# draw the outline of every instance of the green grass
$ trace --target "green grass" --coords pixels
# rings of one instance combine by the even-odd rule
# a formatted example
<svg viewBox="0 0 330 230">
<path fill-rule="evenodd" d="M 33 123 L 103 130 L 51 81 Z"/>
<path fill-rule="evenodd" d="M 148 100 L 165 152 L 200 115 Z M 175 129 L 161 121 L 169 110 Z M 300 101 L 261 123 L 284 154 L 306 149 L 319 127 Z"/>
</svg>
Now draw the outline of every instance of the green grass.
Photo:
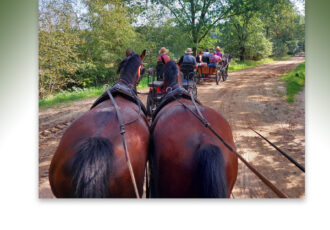
<svg viewBox="0 0 330 230">
<path fill-rule="evenodd" d="M 86 98 L 97 97 L 101 95 L 104 91 L 106 87 L 91 87 L 93 88 L 80 89 L 76 89 L 72 91 L 68 91 L 57 93 L 57 94 L 53 96 L 49 96 L 43 99 L 39 100 L 39 107 L 49 107 L 58 103 L 72 101 Z"/>
<path fill-rule="evenodd" d="M 59 103 L 73 101 L 87 98 L 96 97 L 100 96 L 105 90 L 104 86 L 100 87 L 96 87 L 88 88 L 83 89 L 77 88 L 71 91 L 66 91 L 58 93 L 54 95 L 49 96 L 43 99 L 39 100 L 39 107 L 50 107 L 54 105 Z M 144 76 L 137 87 L 137 89 L 143 89 L 148 87 L 148 78 Z"/>
<path fill-rule="evenodd" d="M 145 75 L 144 76 L 141 80 L 137 86 L 137 88 L 138 90 L 148 88 L 148 77 L 149 76 Z"/>
<path fill-rule="evenodd" d="M 255 67 L 261 65 L 271 63 L 276 61 L 285 60 L 293 56 L 283 56 L 285 57 L 275 58 L 266 58 L 258 61 L 248 60 L 241 62 L 243 61 L 237 61 L 234 59 L 231 61 L 229 66 L 228 71 L 234 71 L 246 69 Z"/>
<path fill-rule="evenodd" d="M 286 87 L 286 97 L 287 101 L 292 103 L 294 102 L 294 98 L 297 93 L 301 91 L 305 84 L 305 62 L 303 62 L 296 67 L 294 71 L 290 72 L 285 74 L 280 77 L 281 80 L 285 81 Z"/>
</svg>

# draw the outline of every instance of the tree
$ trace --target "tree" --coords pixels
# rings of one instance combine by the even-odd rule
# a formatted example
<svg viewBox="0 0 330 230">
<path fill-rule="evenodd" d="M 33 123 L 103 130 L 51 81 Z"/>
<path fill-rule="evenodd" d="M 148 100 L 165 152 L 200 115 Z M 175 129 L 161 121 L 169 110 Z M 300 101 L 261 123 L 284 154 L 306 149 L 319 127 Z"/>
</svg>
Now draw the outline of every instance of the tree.
<svg viewBox="0 0 330 230">
<path fill-rule="evenodd" d="M 252 2 L 250 1 L 241 1 L 240 8 L 240 14 L 234 15 L 228 20 L 224 23 L 225 32 L 224 33 L 227 38 L 227 47 L 230 46 L 229 51 L 239 56 L 242 62 L 246 57 L 248 43 L 251 39 L 251 37 L 258 39 L 259 41 L 263 40 L 262 22 L 259 19 L 260 12 L 263 6 L 263 2 L 257 1 Z M 253 56 L 257 56 L 251 53 L 252 49 L 250 49 L 250 53 L 247 55 L 251 57 Z M 262 49 L 267 47 L 259 46 Z M 228 40 L 228 35 L 232 40 Z M 250 43 L 250 47 L 254 45 Z M 262 52 L 261 49 L 257 51 Z"/>
<path fill-rule="evenodd" d="M 77 25 L 77 17 L 70 2 L 63 0 L 58 0 L 56 1 L 42 1 L 40 5 L 39 14 L 39 92 L 39 96 L 43 97 L 54 92 L 59 90 L 68 85 L 77 82 L 73 75 L 77 69 L 77 64 L 80 62 L 78 56 L 79 35 Z"/>
<path fill-rule="evenodd" d="M 122 57 L 122 55 L 130 44 L 135 35 L 134 31 L 130 23 L 130 19 L 127 15 L 127 9 L 124 5 L 123 1 L 117 0 L 101 0 L 97 1 L 91 0 L 84 0 L 88 10 L 87 20 L 90 28 L 89 33 L 87 33 L 86 44 L 88 48 L 88 52 L 93 61 L 98 63 L 109 64 L 119 61 Z"/>
<path fill-rule="evenodd" d="M 248 1 L 243 3 L 242 8 L 250 10 L 244 10 L 238 15 L 234 16 L 221 25 L 220 24 L 221 31 L 223 35 L 222 42 L 226 49 L 228 51 L 240 57 L 241 62 L 246 58 L 251 59 L 258 59 L 266 57 L 272 54 L 276 56 L 283 56 L 288 54 L 294 54 L 304 48 L 304 24 L 302 18 L 295 11 L 292 3 L 288 0 L 269 0 L 260 2 L 257 1 L 253 3 Z"/>
<path fill-rule="evenodd" d="M 283 56 L 288 54 L 294 54 L 304 49 L 304 46 L 300 45 L 304 43 L 304 38 L 305 34 L 304 25 L 304 21 L 300 15 L 297 12 L 293 4 L 290 0 L 269 0 L 265 5 L 261 19 L 265 22 L 266 36 L 273 44 L 273 56 Z"/>
<path fill-rule="evenodd" d="M 208 34 L 220 21 L 228 18 L 229 16 L 240 12 L 239 7 L 240 0 L 202 0 L 198 1 L 190 0 L 154 0 L 152 1 L 163 6 L 173 15 L 176 21 L 177 25 L 181 27 L 185 31 L 189 33 L 189 37 L 192 43 L 193 47 L 193 51 L 196 55 L 198 45 Z"/>
</svg>

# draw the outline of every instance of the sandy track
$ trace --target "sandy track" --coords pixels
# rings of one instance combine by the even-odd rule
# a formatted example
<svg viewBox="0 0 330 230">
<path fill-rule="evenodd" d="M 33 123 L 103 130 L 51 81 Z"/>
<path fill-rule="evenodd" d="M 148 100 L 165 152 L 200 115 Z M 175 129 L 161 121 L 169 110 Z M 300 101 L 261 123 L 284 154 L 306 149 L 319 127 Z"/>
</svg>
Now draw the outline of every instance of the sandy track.
<svg viewBox="0 0 330 230">
<path fill-rule="evenodd" d="M 291 198 L 305 197 L 305 181 L 303 173 L 253 132 L 248 127 L 252 127 L 289 154 L 304 166 L 305 160 L 305 122 L 304 91 L 299 94 L 293 104 L 287 103 L 284 96 L 285 90 L 283 82 L 279 81 L 279 76 L 286 72 L 291 70 L 305 58 L 296 57 L 288 60 L 230 73 L 226 82 L 222 82 L 217 86 L 214 81 L 204 82 L 198 86 L 198 98 L 204 104 L 211 107 L 223 115 L 229 122 L 232 128 L 235 141 L 238 151 L 262 173 Z M 73 120 L 89 109 L 95 98 L 62 104 L 53 108 L 46 109 L 39 111 L 39 198 L 53 198 L 48 181 L 48 169 L 52 156 L 65 129 Z M 238 177 L 233 193 L 235 198 L 269 198 L 277 196 L 260 181 L 249 169 L 240 162 Z M 142 101 L 146 103 L 146 96 L 141 96 Z"/>
</svg>

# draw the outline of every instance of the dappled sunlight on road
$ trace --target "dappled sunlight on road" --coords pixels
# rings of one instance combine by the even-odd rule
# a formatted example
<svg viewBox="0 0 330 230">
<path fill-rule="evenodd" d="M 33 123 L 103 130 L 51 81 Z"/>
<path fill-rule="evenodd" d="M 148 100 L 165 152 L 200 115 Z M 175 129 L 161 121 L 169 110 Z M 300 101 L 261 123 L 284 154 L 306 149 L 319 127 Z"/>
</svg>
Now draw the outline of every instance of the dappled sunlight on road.
<svg viewBox="0 0 330 230">
<path fill-rule="evenodd" d="M 259 132 L 280 148 L 285 151 L 304 166 L 305 156 L 305 142 L 304 91 L 297 98 L 297 102 L 293 104 L 289 104 L 285 99 L 284 95 L 285 91 L 284 83 L 278 80 L 283 73 L 293 69 L 300 62 L 305 59 L 297 57 L 285 61 L 281 61 L 249 69 L 231 72 L 226 82 L 221 82 L 218 86 L 213 82 L 204 83 L 198 87 L 198 92 L 199 98 L 202 103 L 220 112 L 229 122 L 231 126 L 236 146 L 239 153 L 269 179 L 279 188 L 291 197 L 304 197 L 305 193 L 305 175 L 271 146 L 249 128 L 253 128 Z M 239 167 L 239 175 L 233 192 L 235 198 L 262 197 L 278 197 L 269 189 L 244 165 L 240 162 Z"/>
</svg>

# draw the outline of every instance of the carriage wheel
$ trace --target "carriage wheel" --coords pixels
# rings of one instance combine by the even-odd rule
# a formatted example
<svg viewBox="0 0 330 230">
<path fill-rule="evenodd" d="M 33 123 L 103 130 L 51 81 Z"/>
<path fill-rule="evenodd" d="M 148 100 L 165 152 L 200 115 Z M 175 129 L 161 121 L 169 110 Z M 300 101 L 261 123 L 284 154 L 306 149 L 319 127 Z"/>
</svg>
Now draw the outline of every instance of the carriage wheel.
<svg viewBox="0 0 330 230">
<path fill-rule="evenodd" d="M 222 77 L 223 81 L 227 81 L 226 80 L 228 76 L 228 74 L 226 70 L 222 70 L 221 73 L 222 71 Z"/>
<path fill-rule="evenodd" d="M 200 80 L 200 79 L 199 75 L 195 73 L 193 77 L 193 79 L 194 85 L 199 84 Z"/>
<path fill-rule="evenodd" d="M 221 74 L 219 70 L 216 72 L 216 84 L 219 85 L 221 77 Z"/>
<path fill-rule="evenodd" d="M 195 80 L 196 78 L 196 84 L 200 84 L 200 78 L 203 77 L 199 74 L 197 74 Z"/>
</svg>

